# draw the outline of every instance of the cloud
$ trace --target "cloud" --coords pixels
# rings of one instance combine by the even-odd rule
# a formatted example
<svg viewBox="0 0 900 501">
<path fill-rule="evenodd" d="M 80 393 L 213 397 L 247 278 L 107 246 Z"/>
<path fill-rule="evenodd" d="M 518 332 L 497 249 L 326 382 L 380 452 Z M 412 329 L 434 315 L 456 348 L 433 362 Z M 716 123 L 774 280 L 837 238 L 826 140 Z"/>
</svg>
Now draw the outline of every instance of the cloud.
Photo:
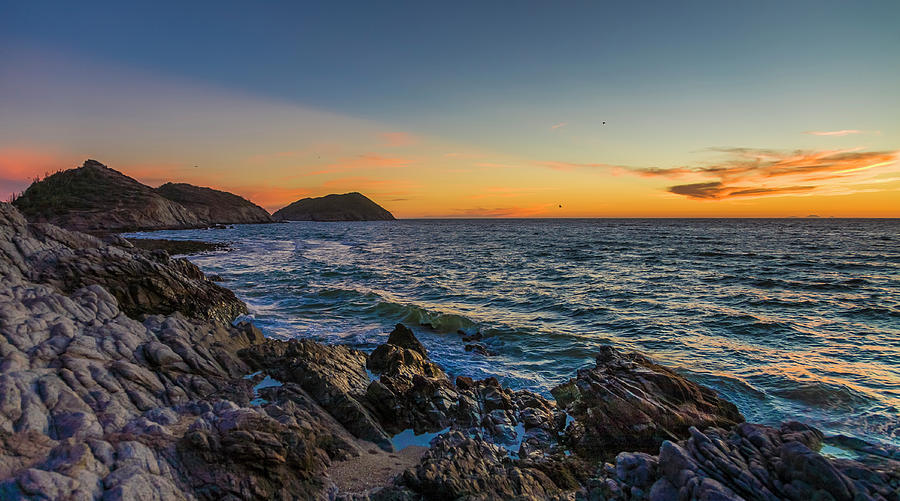
<svg viewBox="0 0 900 501">
<path fill-rule="evenodd" d="M 381 133 L 380 136 L 383 141 L 383 145 L 389 147 L 398 147 L 414 145 L 419 142 L 418 138 L 412 134 L 405 132 L 390 132 L 386 133 Z"/>
<path fill-rule="evenodd" d="M 671 168 L 626 168 L 627 172 L 646 177 L 680 178 L 685 177 L 699 178 L 697 182 L 673 185 L 667 188 L 667 192 L 696 199 L 716 200 L 739 197 L 754 197 L 814 192 L 846 181 L 870 170 L 895 164 L 900 153 L 896 151 L 862 151 L 858 149 L 840 150 L 780 152 L 776 150 L 741 148 L 714 149 L 728 155 L 724 160 L 710 165 L 692 167 L 688 166 Z M 710 180 L 700 182 L 703 177 Z"/>
<path fill-rule="evenodd" d="M 697 183 L 672 186 L 668 188 L 668 192 L 686 196 L 690 198 L 705 199 L 717 199 L 746 196 L 755 196 L 779 194 L 803 192 L 809 191 L 815 189 L 815 186 L 795 186 L 776 188 L 757 188 L 733 186 L 728 186 L 718 182 Z"/>
<path fill-rule="evenodd" d="M 850 129 L 845 130 L 829 131 L 807 131 L 803 133 L 805 134 L 819 136 L 844 136 L 858 134 L 880 134 L 880 131 L 869 131 Z"/>
<path fill-rule="evenodd" d="M 555 130 L 566 126 L 568 125 L 568 122 L 560 122 L 551 126 L 551 129 Z"/>
</svg>

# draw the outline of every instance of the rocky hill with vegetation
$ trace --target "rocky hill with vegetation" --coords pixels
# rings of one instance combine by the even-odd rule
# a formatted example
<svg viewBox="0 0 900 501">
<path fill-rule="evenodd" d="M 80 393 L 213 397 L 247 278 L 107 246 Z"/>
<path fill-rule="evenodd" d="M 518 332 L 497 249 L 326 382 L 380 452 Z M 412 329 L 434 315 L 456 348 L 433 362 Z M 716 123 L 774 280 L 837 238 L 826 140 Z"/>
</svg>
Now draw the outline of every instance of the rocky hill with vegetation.
<svg viewBox="0 0 900 501">
<path fill-rule="evenodd" d="M 115 232 L 158 229 L 198 228 L 218 224 L 272 222 L 271 218 L 265 210 L 234 194 L 185 184 L 166 184 L 156 190 L 94 160 L 88 160 L 80 167 L 57 172 L 31 184 L 13 203 L 30 221 L 50 223 L 68 229 L 93 232 Z"/>
<path fill-rule="evenodd" d="M 354 192 L 343 194 L 332 194 L 322 197 L 301 199 L 275 212 L 272 217 L 277 220 L 296 221 L 368 221 L 391 220 L 395 219 L 391 213 L 360 193 Z"/>
<path fill-rule="evenodd" d="M 167 183 L 154 190 L 160 195 L 187 208 L 206 224 L 224 224 L 265 223 L 274 221 L 266 210 L 244 198 L 234 194 L 210 188 L 196 186 L 185 183 Z"/>
</svg>

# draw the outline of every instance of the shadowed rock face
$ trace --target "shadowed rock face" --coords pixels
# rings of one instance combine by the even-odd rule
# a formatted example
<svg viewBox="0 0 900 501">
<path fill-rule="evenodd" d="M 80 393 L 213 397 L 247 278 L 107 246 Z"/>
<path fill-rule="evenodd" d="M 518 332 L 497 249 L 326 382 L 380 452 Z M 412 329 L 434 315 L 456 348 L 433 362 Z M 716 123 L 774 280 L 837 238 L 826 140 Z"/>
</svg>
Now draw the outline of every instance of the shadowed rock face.
<svg viewBox="0 0 900 501">
<path fill-rule="evenodd" d="M 266 223 L 274 221 L 266 210 L 235 194 L 204 187 L 199 187 L 184 183 L 167 183 L 154 190 L 160 195 L 185 207 L 195 214 L 202 223 L 210 225 L 215 224 Z"/>
<path fill-rule="evenodd" d="M 829 459 L 816 452 L 823 435 L 796 422 L 778 429 L 752 424 L 705 426 L 719 408 L 721 420 L 738 419 L 708 389 L 693 385 L 641 356 L 602 350 L 596 367 L 579 372 L 576 384 L 559 397 L 571 415 L 538 394 L 505 388 L 494 378 L 476 381 L 461 375 L 452 383 L 409 330 L 400 325 L 372 356 L 341 346 L 327 346 L 307 340 L 269 341 L 250 323 L 231 324 L 227 306 L 214 315 L 215 300 L 201 307 L 141 299 L 162 289 L 216 297 L 195 267 L 84 235 L 41 224 L 29 224 L 12 206 L 0 203 L 0 499 L 286 499 L 339 500 L 550 499 L 663 500 L 672 499 L 773 500 L 777 499 L 898 500 L 900 451 L 864 444 L 868 462 Z M 393 433 L 409 428 L 419 431 L 451 430 L 435 439 L 419 462 L 382 487 L 360 493 L 338 492 L 327 474 L 330 463 L 365 454 L 378 444 L 389 450 Z M 596 386 L 605 377 L 607 389 L 632 388 L 638 401 L 654 403 L 666 431 L 679 440 L 661 440 L 655 456 L 608 441 L 609 428 L 594 425 L 601 413 L 620 408 L 597 403 L 626 397 Z M 641 444 L 657 436 L 638 434 L 649 413 L 614 414 Z M 601 444 L 616 463 L 601 464 L 584 444 Z M 110 292 L 125 284 L 131 293 L 118 297 Z M 120 269 L 113 273 L 101 267 L 105 259 Z M 381 376 L 370 381 L 366 364 Z M 129 315 L 120 305 L 140 309 Z"/>
<path fill-rule="evenodd" d="M 299 200 L 275 212 L 272 217 L 277 220 L 296 221 L 364 221 L 391 220 L 395 219 L 392 214 L 362 194 L 354 192 L 340 195 L 333 194 L 317 198 L 307 198 Z"/>
</svg>

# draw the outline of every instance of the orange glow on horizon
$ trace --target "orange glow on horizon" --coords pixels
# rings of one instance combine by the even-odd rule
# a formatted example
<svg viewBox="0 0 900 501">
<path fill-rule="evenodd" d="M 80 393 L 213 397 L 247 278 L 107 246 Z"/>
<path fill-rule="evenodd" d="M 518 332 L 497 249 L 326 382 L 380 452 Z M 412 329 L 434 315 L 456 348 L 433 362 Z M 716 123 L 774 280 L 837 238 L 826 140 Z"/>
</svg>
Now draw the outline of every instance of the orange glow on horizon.
<svg viewBox="0 0 900 501">
<path fill-rule="evenodd" d="M 593 164 L 565 164 L 561 162 L 521 162 L 512 159 L 438 155 L 428 159 L 421 153 L 393 156 L 373 152 L 297 166 L 299 154 L 275 154 L 267 161 L 249 155 L 230 168 L 209 168 L 174 162 L 145 163 L 108 161 L 107 165 L 154 187 L 167 182 L 185 182 L 236 193 L 272 212 L 300 198 L 359 191 L 402 218 L 430 217 L 495 218 L 562 217 L 794 217 L 810 215 L 845 217 L 899 217 L 900 172 L 897 168 L 896 152 L 867 152 L 856 150 L 835 150 L 789 153 L 741 150 L 735 158 L 698 168 L 640 169 Z M 0 179 L 18 182 L 15 188 L 7 181 L 4 195 L 24 189 L 33 177 L 80 165 L 79 155 L 24 148 L 0 148 Z M 668 187 L 653 180 L 671 178 L 700 181 Z M 278 162 L 288 163 L 286 168 L 275 167 Z M 433 162 L 440 168 L 422 167 Z"/>
</svg>

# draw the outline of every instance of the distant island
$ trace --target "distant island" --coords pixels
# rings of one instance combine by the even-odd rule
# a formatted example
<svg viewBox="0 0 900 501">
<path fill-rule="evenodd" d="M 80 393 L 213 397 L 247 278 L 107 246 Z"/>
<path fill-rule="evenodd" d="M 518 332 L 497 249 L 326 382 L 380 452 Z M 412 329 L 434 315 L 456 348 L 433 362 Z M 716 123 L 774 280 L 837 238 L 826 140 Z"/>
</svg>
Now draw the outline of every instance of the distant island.
<svg viewBox="0 0 900 501">
<path fill-rule="evenodd" d="M 333 194 L 321 197 L 301 199 L 275 212 L 272 217 L 277 220 L 294 221 L 370 221 L 395 220 L 394 216 L 388 211 L 358 192 L 342 194 Z"/>
<path fill-rule="evenodd" d="M 299 200 L 279 210 L 272 216 L 263 208 L 236 194 L 191 184 L 170 182 L 156 188 L 144 184 L 95 160 L 88 159 L 81 167 L 60 171 L 41 179 L 36 179 L 12 204 L 32 222 L 49 223 L 72 230 L 87 232 L 106 233 L 147 230 L 200 228 L 228 224 L 270 223 L 277 220 L 330 221 L 359 221 L 394 220 L 393 215 L 360 193 L 337 194 Z"/>
</svg>

